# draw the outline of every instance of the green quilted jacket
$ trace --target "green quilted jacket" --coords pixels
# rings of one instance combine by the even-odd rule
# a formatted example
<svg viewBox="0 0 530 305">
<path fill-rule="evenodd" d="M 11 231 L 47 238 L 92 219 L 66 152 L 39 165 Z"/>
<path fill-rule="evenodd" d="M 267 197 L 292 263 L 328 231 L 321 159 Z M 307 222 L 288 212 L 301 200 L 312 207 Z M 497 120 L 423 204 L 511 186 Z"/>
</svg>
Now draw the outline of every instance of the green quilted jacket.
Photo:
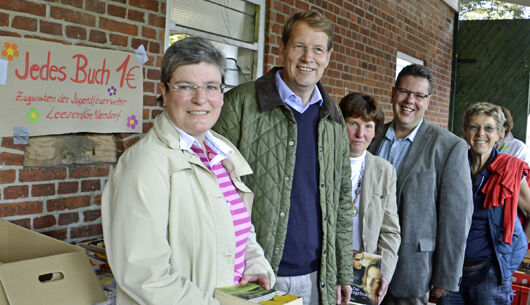
<svg viewBox="0 0 530 305">
<path fill-rule="evenodd" d="M 289 216 L 291 186 L 295 163 L 297 139 L 296 121 L 289 107 L 284 104 L 279 95 L 275 84 L 274 75 L 279 68 L 274 68 L 256 81 L 240 85 L 225 94 L 221 115 L 213 129 L 226 137 L 237 146 L 254 171 L 253 175 L 242 177 L 243 182 L 253 190 L 255 197 L 252 209 L 252 221 L 255 227 L 258 241 L 262 247 L 275 273 L 277 273 L 283 250 Z M 322 213 L 322 246 L 319 285 L 321 300 L 320 305 L 336 305 L 336 284 L 352 284 L 352 243 L 351 174 L 348 139 L 343 119 L 337 104 L 327 95 L 322 87 L 318 84 L 324 100 L 321 110 L 321 116 L 318 126 L 318 149 L 320 192 L 320 205 Z"/>
</svg>

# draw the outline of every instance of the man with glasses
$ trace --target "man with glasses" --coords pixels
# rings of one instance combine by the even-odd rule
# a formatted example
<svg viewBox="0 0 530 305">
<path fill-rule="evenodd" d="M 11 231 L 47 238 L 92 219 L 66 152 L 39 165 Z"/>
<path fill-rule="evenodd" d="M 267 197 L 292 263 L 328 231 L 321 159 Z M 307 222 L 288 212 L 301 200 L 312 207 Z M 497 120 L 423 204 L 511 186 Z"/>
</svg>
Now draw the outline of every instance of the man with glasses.
<svg viewBox="0 0 530 305">
<path fill-rule="evenodd" d="M 258 240 L 278 277 L 276 288 L 304 297 L 304 304 L 321 304 L 326 305 L 347 304 L 350 298 L 353 273 L 351 188 L 348 138 L 342 116 L 336 102 L 331 99 L 319 82 L 332 54 L 332 24 L 321 14 L 315 11 L 299 12 L 288 19 L 284 28 L 280 49 L 283 67 L 276 67 L 255 81 L 238 86 L 227 93 L 221 116 L 214 129 L 225 136 L 236 145 L 254 170 L 254 174 L 243 178 L 256 195 L 252 209 L 252 221 L 255 227 Z"/>
<path fill-rule="evenodd" d="M 458 291 L 462 268 L 467 235 L 470 227 L 473 208 L 472 202 L 472 190 L 469 177 L 470 170 L 467 158 L 467 145 L 464 141 L 448 131 L 435 126 L 424 120 L 425 112 L 428 108 L 433 90 L 433 80 L 431 72 L 422 65 L 413 64 L 404 68 L 399 74 L 392 92 L 393 121 L 385 125 L 383 133 L 375 137 L 369 150 L 395 165 L 397 176 L 397 202 L 401 228 L 401 244 L 398 254 L 399 258 L 387 295 L 381 304 L 427 304 L 430 290 L 432 298 L 441 298 L 450 291 Z"/>
</svg>

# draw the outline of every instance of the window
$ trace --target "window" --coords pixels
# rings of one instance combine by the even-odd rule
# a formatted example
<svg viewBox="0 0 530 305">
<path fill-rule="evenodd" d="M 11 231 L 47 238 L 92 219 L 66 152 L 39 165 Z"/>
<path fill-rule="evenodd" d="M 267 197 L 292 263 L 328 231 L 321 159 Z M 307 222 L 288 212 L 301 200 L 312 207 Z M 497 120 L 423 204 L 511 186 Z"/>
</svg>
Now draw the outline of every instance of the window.
<svg viewBox="0 0 530 305">
<path fill-rule="evenodd" d="M 423 61 L 399 51 L 397 53 L 396 65 L 396 69 L 395 78 L 396 80 L 399 73 L 404 67 L 413 63 L 424 65 Z"/>
<path fill-rule="evenodd" d="M 209 40 L 224 53 L 227 63 L 227 68 L 225 82 L 229 88 L 244 82 L 253 80 L 263 74 L 264 33 L 265 17 L 265 0 L 168 0 L 168 8 L 166 18 L 166 48 L 172 42 L 187 36 L 199 36 Z"/>
</svg>

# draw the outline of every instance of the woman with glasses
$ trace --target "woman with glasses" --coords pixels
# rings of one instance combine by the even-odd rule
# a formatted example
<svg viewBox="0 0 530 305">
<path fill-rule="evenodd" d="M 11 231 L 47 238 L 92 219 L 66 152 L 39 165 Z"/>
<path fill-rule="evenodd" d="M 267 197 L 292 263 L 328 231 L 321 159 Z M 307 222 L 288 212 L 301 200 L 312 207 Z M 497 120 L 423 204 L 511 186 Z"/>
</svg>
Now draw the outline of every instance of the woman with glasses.
<svg viewBox="0 0 530 305">
<path fill-rule="evenodd" d="M 381 131 L 384 121 L 384 115 L 382 109 L 370 95 L 364 95 L 360 93 L 350 93 L 341 100 L 340 106 L 346 125 L 349 141 L 352 178 L 353 240 L 353 250 L 378 254 L 382 256 L 381 261 L 381 283 L 375 297 L 379 304 L 386 294 L 389 282 L 392 278 L 398 257 L 397 253 L 400 245 L 400 229 L 396 203 L 396 173 L 394 167 L 387 161 L 370 153 L 367 149 L 377 132 Z M 354 277 L 356 272 L 354 268 Z"/>
<path fill-rule="evenodd" d="M 511 288 L 512 274 L 518 267 L 527 253 L 527 241 L 516 213 L 519 193 L 524 188 L 528 189 L 527 179 L 523 175 L 527 177 L 530 169 L 526 163 L 515 157 L 501 153 L 494 147 L 504 134 L 504 127 L 505 117 L 500 106 L 482 102 L 470 105 L 464 114 L 464 137 L 470 147 L 468 157 L 471 170 L 470 175 L 473 185 L 473 199 L 474 209 L 471 226 L 467 239 L 461 285 L 458 292 L 452 292 L 438 301 L 442 305 L 458 304 L 495 305 L 509 305 L 512 301 L 512 292 Z"/>
<path fill-rule="evenodd" d="M 255 238 L 254 230 L 250 220 L 250 207 L 253 195 L 239 178 L 252 173 L 250 167 L 236 148 L 223 137 L 210 130 L 218 119 L 223 103 L 223 77 L 225 65 L 224 57 L 212 44 L 202 38 L 186 38 L 176 42 L 165 52 L 162 62 L 159 89 L 165 110 L 154 121 L 152 129 L 140 141 L 123 153 L 106 185 L 102 199 L 102 212 L 104 236 L 108 259 L 117 283 L 117 304 L 220 304 L 213 297 L 215 288 L 249 282 L 257 282 L 269 290 L 275 279 L 272 270 Z"/>
</svg>

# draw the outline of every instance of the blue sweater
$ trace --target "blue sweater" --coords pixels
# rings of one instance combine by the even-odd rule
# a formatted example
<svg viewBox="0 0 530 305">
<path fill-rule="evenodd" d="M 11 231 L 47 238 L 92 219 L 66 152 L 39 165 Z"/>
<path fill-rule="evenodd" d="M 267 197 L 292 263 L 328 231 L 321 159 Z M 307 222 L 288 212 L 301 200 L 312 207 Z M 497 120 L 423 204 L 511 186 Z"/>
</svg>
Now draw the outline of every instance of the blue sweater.
<svg viewBox="0 0 530 305">
<path fill-rule="evenodd" d="M 321 210 L 319 204 L 319 188 L 318 184 L 319 174 L 317 145 L 318 147 L 317 130 L 320 114 L 320 104 L 314 103 L 302 114 L 291 109 L 297 123 L 297 132 L 296 155 L 290 202 L 290 207 L 287 231 L 283 254 L 278 271 L 278 276 L 294 276 L 307 274 L 318 270 L 320 265 L 321 241 L 322 232 L 321 223 Z"/>
</svg>

